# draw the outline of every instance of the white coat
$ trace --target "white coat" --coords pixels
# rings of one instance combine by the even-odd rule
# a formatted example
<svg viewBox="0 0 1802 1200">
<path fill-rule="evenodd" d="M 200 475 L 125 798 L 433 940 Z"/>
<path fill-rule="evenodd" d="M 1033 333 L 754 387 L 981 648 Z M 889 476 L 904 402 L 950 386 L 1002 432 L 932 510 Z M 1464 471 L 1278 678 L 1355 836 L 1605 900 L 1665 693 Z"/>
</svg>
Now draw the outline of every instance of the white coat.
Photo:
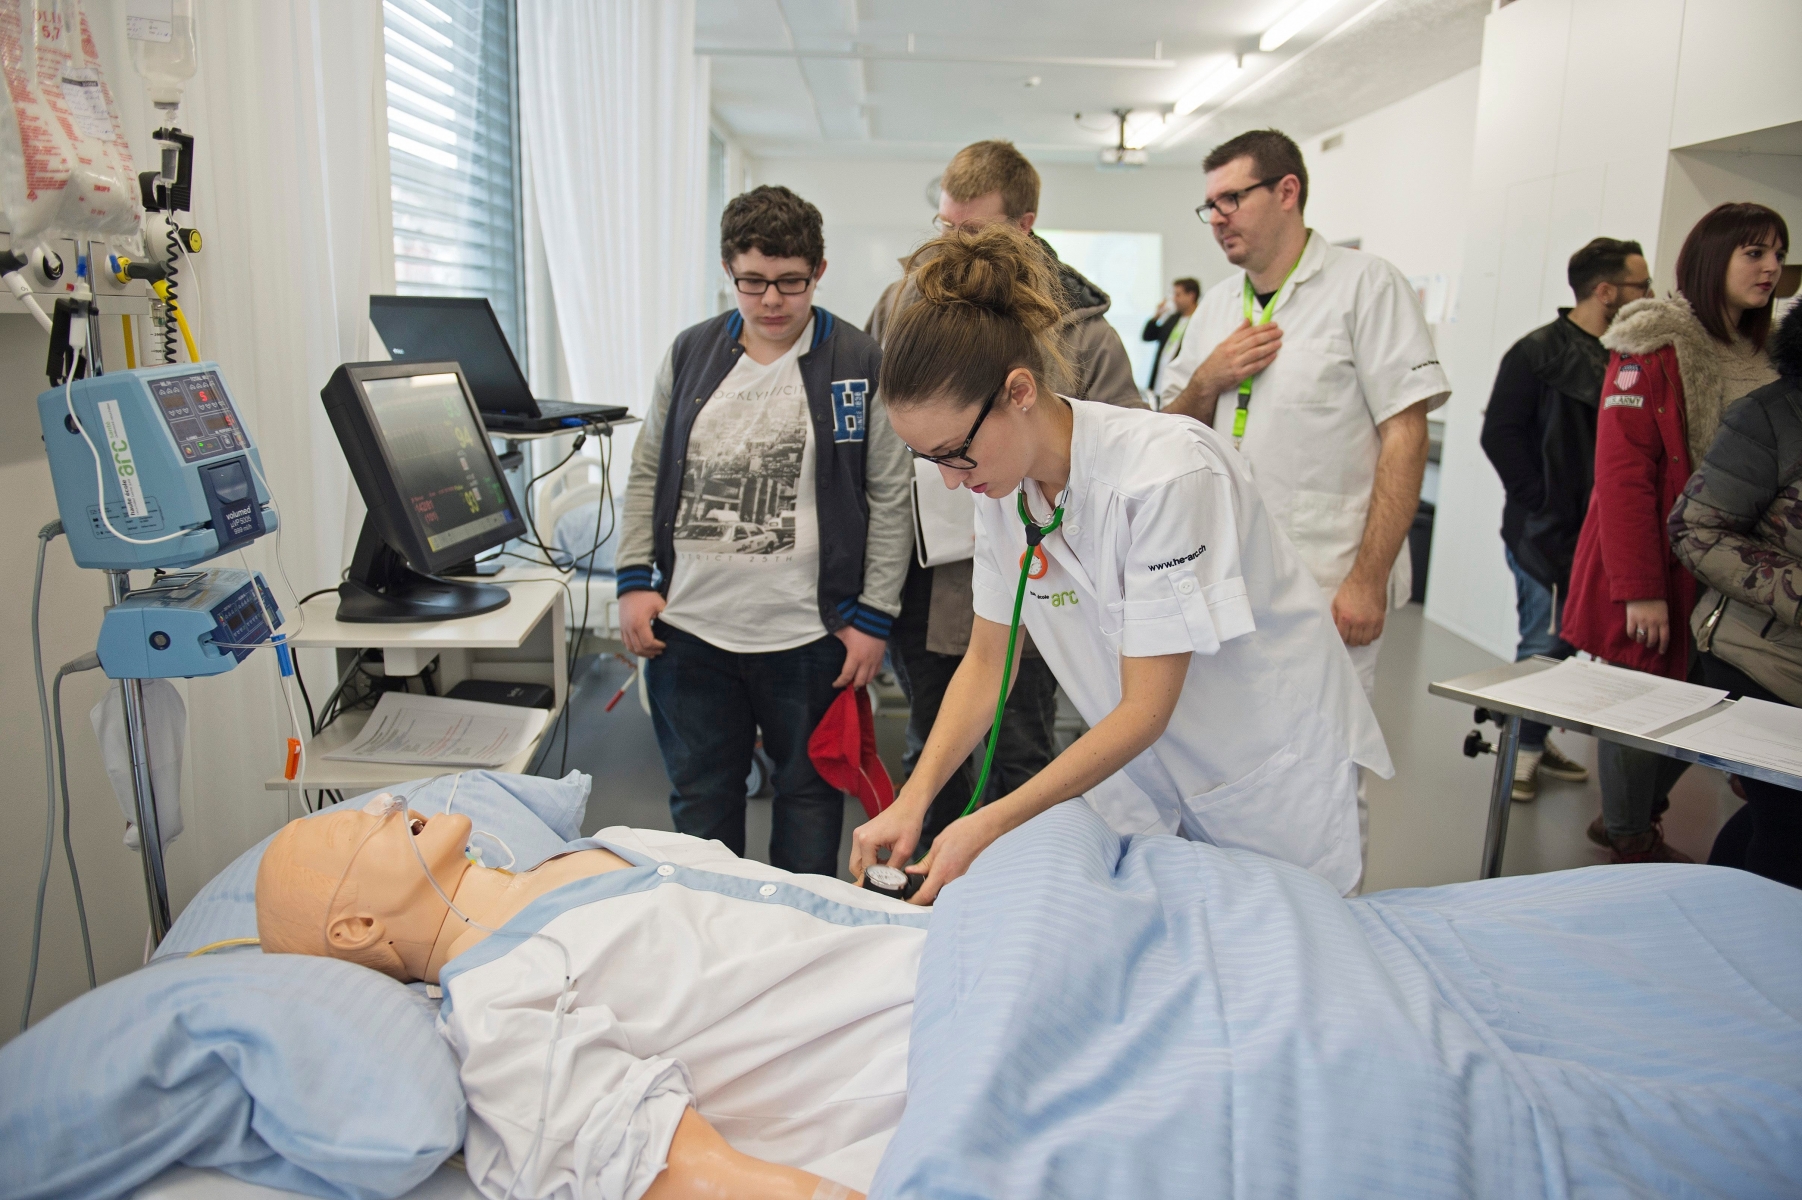
<svg viewBox="0 0 1802 1200">
<path fill-rule="evenodd" d="M 1451 391 L 1412 285 L 1391 263 L 1373 255 L 1336 246 L 1312 231 L 1291 280 L 1273 299 L 1271 321 L 1283 329 L 1282 346 L 1272 364 L 1255 377 L 1241 453 L 1249 460 L 1261 494 L 1278 527 L 1291 539 L 1318 585 L 1331 595 L 1351 572 L 1364 533 L 1380 448 L 1376 426 L 1418 402 L 1427 401 L 1429 410 L 1443 404 Z M 1194 370 L 1244 320 L 1244 274 L 1241 270 L 1210 288 L 1199 304 L 1179 354 L 1161 373 L 1160 403 L 1169 404 L 1186 385 Z M 1391 570 L 1388 590 L 1391 607 L 1407 602 L 1411 581 L 1411 559 L 1404 549 Z M 1213 427 L 1230 441 L 1238 393 L 1232 389 L 1219 396 Z"/>
<path fill-rule="evenodd" d="M 464 1152 L 471 1180 L 488 1196 L 612 1200 L 639 1196 L 662 1170 L 677 1123 L 692 1105 L 739 1151 L 866 1190 L 904 1108 L 907 1052 L 918 964 L 930 912 L 824 876 L 794 874 L 737 857 L 720 844 L 672 833 L 614 827 L 581 844 L 611 849 L 633 866 L 565 885 L 533 902 L 499 931 L 444 966 L 441 1029 L 457 1055 L 470 1118 Z M 552 1055 L 547 1130 L 530 1169 L 514 1184 L 532 1151 L 556 1004 L 563 989 L 564 957 L 550 941 L 520 935 L 541 930 L 567 950 L 578 991 Z"/>
<path fill-rule="evenodd" d="M 1091 726 L 1121 703 L 1120 658 L 1192 652 L 1184 688 L 1164 735 L 1123 769 L 1129 781 L 1187 836 L 1222 846 L 1248 848 L 1302 866 L 1349 894 L 1362 875 L 1356 765 L 1393 774 L 1383 738 L 1317 585 L 1271 520 L 1241 460 L 1221 437 L 1188 417 L 1075 401 L 1071 467 L 1061 528 L 1046 538 L 1027 587 L 1022 621 L 1072 703 Z M 976 613 L 989 621 L 1009 623 L 1026 542 L 1014 495 L 977 500 L 977 546 L 973 572 Z M 1047 521 L 1053 508 L 1031 479 L 1024 484 L 1035 520 Z M 1095 807 L 1123 832 L 1138 832 L 1144 821 L 1121 822 L 1104 801 Z M 1100 790 L 1119 804 L 1118 787 Z"/>
</svg>

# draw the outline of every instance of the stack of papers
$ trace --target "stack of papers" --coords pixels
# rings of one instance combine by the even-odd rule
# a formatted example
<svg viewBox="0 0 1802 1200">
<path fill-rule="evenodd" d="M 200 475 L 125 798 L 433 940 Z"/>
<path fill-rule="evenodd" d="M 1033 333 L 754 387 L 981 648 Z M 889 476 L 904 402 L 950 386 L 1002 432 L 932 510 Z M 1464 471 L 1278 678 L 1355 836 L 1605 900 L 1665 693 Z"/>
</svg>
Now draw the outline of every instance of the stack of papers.
<svg viewBox="0 0 1802 1200">
<path fill-rule="evenodd" d="M 1475 691 L 1475 695 L 1583 724 L 1642 736 L 1713 707 L 1725 698 L 1728 692 L 1592 661 L 1572 658 L 1561 662 L 1558 666 Z"/>
<path fill-rule="evenodd" d="M 392 692 L 383 695 L 359 735 L 350 743 L 323 756 L 328 760 L 454 767 L 498 767 L 525 750 L 540 735 L 550 715 L 549 710 Z"/>
<path fill-rule="evenodd" d="M 1731 762 L 1745 763 L 1802 777 L 1802 709 L 1745 697 L 1720 712 L 1660 738 L 1662 742 Z"/>
</svg>

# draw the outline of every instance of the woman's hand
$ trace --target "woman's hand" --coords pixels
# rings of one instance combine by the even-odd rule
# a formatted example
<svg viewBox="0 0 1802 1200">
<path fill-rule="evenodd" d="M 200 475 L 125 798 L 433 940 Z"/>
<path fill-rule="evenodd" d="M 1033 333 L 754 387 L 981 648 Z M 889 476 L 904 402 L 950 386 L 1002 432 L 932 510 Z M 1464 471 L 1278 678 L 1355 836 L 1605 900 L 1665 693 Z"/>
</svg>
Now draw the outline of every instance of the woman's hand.
<svg viewBox="0 0 1802 1200">
<path fill-rule="evenodd" d="M 1670 628 L 1668 602 L 1663 599 L 1646 599 L 1626 602 L 1626 635 L 1650 649 L 1654 649 L 1661 655 L 1666 652 L 1670 638 Z"/>
<path fill-rule="evenodd" d="M 895 802 L 876 816 L 852 831 L 853 847 L 849 865 L 854 882 L 861 885 L 865 869 L 886 860 L 878 857 L 878 850 L 887 849 L 886 863 L 899 868 L 906 865 L 919 841 L 924 815 L 932 797 L 927 797 L 925 804 L 914 804 L 905 784 Z"/>
<path fill-rule="evenodd" d="M 955 821 L 936 837 L 931 849 L 921 863 L 905 868 L 909 874 L 926 876 L 925 881 L 909 902 L 920 905 L 930 905 L 944 886 L 963 875 L 979 855 L 1008 828 L 1004 822 L 997 820 L 997 810 L 991 805 Z"/>
</svg>

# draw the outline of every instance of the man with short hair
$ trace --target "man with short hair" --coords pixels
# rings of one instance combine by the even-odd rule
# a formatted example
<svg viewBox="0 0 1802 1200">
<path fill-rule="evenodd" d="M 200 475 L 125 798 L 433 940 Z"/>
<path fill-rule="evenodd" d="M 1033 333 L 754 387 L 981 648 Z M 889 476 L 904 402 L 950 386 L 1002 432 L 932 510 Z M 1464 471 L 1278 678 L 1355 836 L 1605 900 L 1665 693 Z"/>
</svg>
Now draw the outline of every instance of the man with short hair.
<svg viewBox="0 0 1802 1200">
<path fill-rule="evenodd" d="M 840 689 L 864 687 L 880 667 L 912 548 L 909 460 L 877 397 L 879 350 L 872 338 L 811 303 L 826 265 L 820 211 L 786 188 L 763 186 L 732 199 L 721 220 L 722 265 L 734 282 L 737 308 L 679 333 L 663 363 L 635 449 L 622 515 L 617 574 L 622 639 L 644 664 L 656 733 L 672 786 L 671 809 L 676 830 L 745 851 L 745 787 L 758 731 L 775 768 L 770 863 L 788 871 L 836 875 L 843 813 L 842 793 L 819 776 L 808 755 L 808 740 Z"/>
<path fill-rule="evenodd" d="M 1197 210 L 1230 262 L 1243 270 L 1211 288 L 1195 311 L 1181 352 L 1170 362 L 1161 385 L 1162 407 L 1212 424 L 1250 459 L 1262 497 L 1328 597 L 1336 626 L 1368 693 L 1374 694 L 1376 661 L 1388 608 L 1407 602 L 1411 583 L 1410 557 L 1401 552 L 1416 513 L 1428 447 L 1426 415 L 1451 393 L 1413 289 L 1395 266 L 1373 255 L 1331 245 L 1304 222 L 1309 177 L 1298 146 L 1279 130 L 1257 130 L 1234 137 L 1206 156 L 1207 198 Z"/>
<path fill-rule="evenodd" d="M 928 568 L 910 563 L 890 661 L 910 702 L 905 763 L 910 771 L 934 722 L 946 688 L 968 646 L 974 615 L 970 559 Z M 935 227 L 975 229 L 1000 220 L 1031 233 L 1039 201 L 1040 177 L 1030 161 L 1006 140 L 986 140 L 966 146 L 954 156 L 943 174 Z M 1144 407 L 1121 336 L 1104 318 L 1112 302 L 1105 292 L 1058 258 L 1050 244 L 1032 236 L 1058 273 L 1066 315 L 1059 327 L 1074 376 L 1066 383 L 1071 396 L 1132 407 Z M 1044 768 L 1055 755 L 1056 680 L 1023 632 L 1019 672 L 1007 702 L 986 798 L 1012 792 Z M 962 813 L 975 787 L 977 769 L 969 762 L 948 780 L 925 819 L 918 851 L 924 853 L 937 833 Z M 907 290 L 905 277 L 884 289 L 865 328 L 879 340 Z"/>
<path fill-rule="evenodd" d="M 1506 497 L 1501 532 L 1506 559 L 1515 580 L 1519 634 L 1516 661 L 1536 655 L 1565 659 L 1575 651 L 1558 635 L 1574 552 L 1591 498 L 1598 407 L 1610 354 L 1599 339 L 1623 305 L 1651 294 L 1652 280 L 1639 243 L 1598 237 L 1571 255 L 1566 276 L 1577 303 L 1558 310 L 1558 318 L 1520 338 L 1501 359 L 1484 420 L 1481 443 L 1504 485 Z M 1514 801 L 1534 800 L 1539 773 L 1580 783 L 1589 773 L 1547 740 L 1548 726 L 1523 721 L 1512 793 Z"/>
<path fill-rule="evenodd" d="M 1142 340 L 1159 344 L 1147 380 L 1147 387 L 1155 396 L 1158 390 L 1159 376 L 1167 362 L 1179 352 L 1188 322 L 1199 302 L 1201 291 L 1200 283 L 1190 276 L 1174 280 L 1171 296 L 1162 300 L 1142 331 Z"/>
</svg>

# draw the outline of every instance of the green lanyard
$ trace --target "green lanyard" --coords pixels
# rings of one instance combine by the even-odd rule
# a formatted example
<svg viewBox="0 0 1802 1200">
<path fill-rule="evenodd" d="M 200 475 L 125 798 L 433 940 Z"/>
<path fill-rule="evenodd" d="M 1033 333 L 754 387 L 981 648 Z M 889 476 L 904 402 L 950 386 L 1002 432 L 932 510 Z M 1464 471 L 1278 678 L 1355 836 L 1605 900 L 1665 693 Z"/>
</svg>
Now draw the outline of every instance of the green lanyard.
<svg viewBox="0 0 1802 1200">
<path fill-rule="evenodd" d="M 1022 559 L 1021 570 L 1011 621 L 1002 681 L 990 737 L 974 792 L 961 816 L 968 816 L 976 810 L 986 787 L 998 741 L 1012 670 L 1026 587 L 1036 550 L 1045 536 L 1059 528 L 1063 517 L 1062 505 L 1055 506 L 1050 522 L 1041 527 L 1032 520 L 1026 500 L 1025 484 L 1023 480 L 1018 491 L 1017 510 L 1025 528 L 1027 549 Z"/>
<path fill-rule="evenodd" d="M 1252 322 L 1254 327 L 1268 322 L 1290 280 L 1301 262 L 1299 256 L 1276 293 L 1272 295 L 1270 303 L 1261 307 L 1256 306 L 1253 286 L 1248 273 L 1244 277 L 1243 310 L 1245 319 Z M 1238 384 L 1237 406 L 1233 422 L 1233 436 L 1236 447 L 1244 436 L 1252 391 L 1252 377 L 1247 377 Z"/>
</svg>

